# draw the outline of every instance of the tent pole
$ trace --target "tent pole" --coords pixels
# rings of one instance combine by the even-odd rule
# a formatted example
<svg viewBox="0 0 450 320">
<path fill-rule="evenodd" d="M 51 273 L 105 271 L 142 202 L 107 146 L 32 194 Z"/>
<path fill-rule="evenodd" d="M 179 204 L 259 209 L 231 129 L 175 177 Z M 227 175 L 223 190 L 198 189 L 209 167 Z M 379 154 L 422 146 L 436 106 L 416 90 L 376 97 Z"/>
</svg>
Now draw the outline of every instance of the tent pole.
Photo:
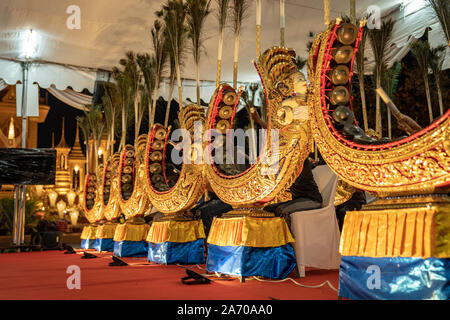
<svg viewBox="0 0 450 320">
<path fill-rule="evenodd" d="M 280 46 L 283 47 L 285 46 L 285 0 L 280 0 Z"/>
<path fill-rule="evenodd" d="M 24 241 L 24 234 L 25 212 L 26 190 L 26 185 L 15 185 L 14 218 L 14 225 L 13 240 L 13 244 L 17 246 L 23 245 Z M 30 63 L 28 61 L 22 63 L 23 78 L 22 85 L 22 102 L 21 106 L 22 126 L 22 148 L 26 148 L 27 126 L 27 100 L 28 78 L 28 71 Z"/>
<path fill-rule="evenodd" d="M 257 0 L 256 5 L 256 51 L 257 57 L 258 59 L 261 54 L 261 1 L 263 0 Z"/>
</svg>

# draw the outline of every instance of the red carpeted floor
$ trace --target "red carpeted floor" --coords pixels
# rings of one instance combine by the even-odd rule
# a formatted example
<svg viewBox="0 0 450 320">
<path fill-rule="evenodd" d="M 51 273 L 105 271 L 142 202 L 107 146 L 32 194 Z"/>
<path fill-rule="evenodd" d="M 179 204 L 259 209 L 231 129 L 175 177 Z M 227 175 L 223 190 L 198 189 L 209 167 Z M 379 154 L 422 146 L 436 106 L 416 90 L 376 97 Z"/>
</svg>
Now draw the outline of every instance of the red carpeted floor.
<svg viewBox="0 0 450 320">
<path fill-rule="evenodd" d="M 122 267 L 110 267 L 111 254 L 88 251 L 100 257 L 95 259 L 81 259 L 82 254 L 66 254 L 62 251 L 30 252 L 22 253 L 8 253 L 0 254 L 0 299 L 122 299 L 195 300 L 261 300 L 274 298 L 281 300 L 324 300 L 337 299 L 337 293 L 327 285 L 317 288 L 307 288 L 299 286 L 289 280 L 282 282 L 263 282 L 253 279 L 249 279 L 242 283 L 237 279 L 229 280 L 218 280 L 214 276 L 208 277 L 213 280 L 212 284 L 198 285 L 186 285 L 181 283 L 181 278 L 186 276 L 185 270 L 182 266 L 172 265 L 165 266 L 155 264 L 147 265 L 146 258 L 123 258 L 130 265 Z M 338 287 L 338 270 L 307 270 L 306 278 L 293 278 L 298 282 L 305 285 L 318 285 L 327 280 L 336 288 Z M 67 269 L 70 265 L 76 265 L 80 267 L 81 273 L 81 290 L 69 290 L 66 283 L 70 274 L 66 273 Z M 186 266 L 201 274 L 205 274 L 205 271 L 195 266 Z M 296 277 L 292 272 L 291 277 Z"/>
</svg>

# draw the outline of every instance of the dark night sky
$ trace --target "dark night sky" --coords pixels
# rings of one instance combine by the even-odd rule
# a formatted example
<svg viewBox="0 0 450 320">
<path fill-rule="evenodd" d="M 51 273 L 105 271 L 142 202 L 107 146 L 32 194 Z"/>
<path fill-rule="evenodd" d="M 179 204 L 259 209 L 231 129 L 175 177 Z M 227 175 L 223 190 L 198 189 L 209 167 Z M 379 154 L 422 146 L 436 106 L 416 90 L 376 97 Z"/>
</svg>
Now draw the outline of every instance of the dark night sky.
<svg viewBox="0 0 450 320">
<path fill-rule="evenodd" d="M 50 148 L 52 141 L 52 132 L 54 132 L 55 138 L 55 146 L 59 143 L 61 137 L 62 125 L 62 119 L 64 116 L 65 128 L 65 138 L 68 145 L 73 146 L 75 140 L 76 126 L 76 117 L 84 114 L 83 111 L 74 108 L 62 102 L 49 93 L 48 94 L 48 104 L 50 107 L 45 123 L 38 124 L 38 148 Z M 41 89 L 41 94 L 45 95 L 46 91 L 45 89 Z M 82 132 L 80 136 L 81 141 L 83 139 Z M 82 146 L 84 150 L 83 143 Z"/>
</svg>

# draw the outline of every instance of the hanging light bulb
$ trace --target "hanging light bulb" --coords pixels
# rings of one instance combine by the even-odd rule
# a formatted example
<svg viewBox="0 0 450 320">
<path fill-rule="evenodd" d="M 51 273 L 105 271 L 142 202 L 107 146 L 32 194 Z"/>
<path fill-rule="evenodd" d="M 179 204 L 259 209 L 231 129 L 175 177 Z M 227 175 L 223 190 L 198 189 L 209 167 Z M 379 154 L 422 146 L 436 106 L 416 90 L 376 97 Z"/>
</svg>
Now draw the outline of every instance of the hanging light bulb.
<svg viewBox="0 0 450 320">
<path fill-rule="evenodd" d="M 77 223 L 79 215 L 79 211 L 77 210 L 72 210 L 70 213 L 70 217 L 72 226 L 78 225 L 77 224 Z"/>
<path fill-rule="evenodd" d="M 74 203 L 76 197 L 76 193 L 72 190 L 71 189 L 67 195 L 67 198 L 69 206 L 72 206 Z"/>
<path fill-rule="evenodd" d="M 14 121 L 13 117 L 11 117 L 9 126 L 8 135 L 8 141 L 10 145 L 12 145 L 14 141 L 15 136 Z"/>
<path fill-rule="evenodd" d="M 75 173 L 78 173 L 79 171 L 79 166 L 77 165 L 75 165 L 74 169 Z"/>
<path fill-rule="evenodd" d="M 23 47 L 23 53 L 26 59 L 30 59 L 31 58 L 35 55 L 37 47 L 38 37 L 37 33 L 31 29 L 25 32 Z"/>
<path fill-rule="evenodd" d="M 58 214 L 60 219 L 63 219 L 64 217 L 66 207 L 66 203 L 61 199 L 62 200 L 58 201 L 57 206 Z"/>
<path fill-rule="evenodd" d="M 50 205 L 51 207 L 55 207 L 56 202 L 58 195 L 58 193 L 53 190 L 49 193 L 48 197 L 49 196 Z"/>
</svg>

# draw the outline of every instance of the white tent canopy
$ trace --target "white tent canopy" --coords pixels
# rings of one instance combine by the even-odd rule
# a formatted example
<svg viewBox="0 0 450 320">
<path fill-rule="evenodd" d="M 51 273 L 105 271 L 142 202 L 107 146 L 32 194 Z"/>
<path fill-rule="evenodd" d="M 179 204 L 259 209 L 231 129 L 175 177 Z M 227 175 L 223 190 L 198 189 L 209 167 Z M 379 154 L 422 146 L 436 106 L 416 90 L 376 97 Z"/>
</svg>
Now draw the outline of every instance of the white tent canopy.
<svg viewBox="0 0 450 320">
<path fill-rule="evenodd" d="M 109 75 L 103 71 L 111 70 L 127 51 L 141 52 L 152 52 L 150 31 L 155 17 L 154 12 L 160 9 L 162 2 L 153 0 L 80 0 L 74 1 L 46 0 L 35 1 L 25 0 L 2 0 L 0 4 L 0 76 L 10 85 L 22 80 L 22 68 L 16 61 L 23 59 L 26 34 L 31 28 L 36 36 L 37 44 L 31 59 L 40 62 L 32 64 L 29 74 L 29 82 L 35 82 L 44 88 L 54 88 L 61 91 L 69 87 L 78 92 L 87 89 L 93 94 L 95 80 L 106 80 Z M 357 15 L 362 15 L 370 5 L 376 5 L 398 22 L 394 32 L 393 42 L 397 47 L 390 57 L 391 61 L 402 58 L 408 51 L 407 46 L 413 39 L 421 36 L 427 27 L 431 26 L 432 30 L 429 34 L 432 45 L 446 42 L 431 8 L 424 5 L 424 0 L 357 0 Z M 296 49 L 298 56 L 307 57 L 306 44 L 312 40 L 309 33 L 316 34 L 324 29 L 323 16 L 323 0 L 286 0 L 286 45 Z M 200 76 L 202 80 L 202 100 L 208 101 L 214 89 L 214 81 L 216 77 L 216 65 L 218 32 L 217 21 L 214 11 L 208 18 L 206 23 L 204 49 L 200 66 Z M 255 10 L 253 2 L 245 20 L 240 44 L 239 81 L 244 82 L 257 81 L 258 77 L 251 62 L 255 56 Z M 262 49 L 279 44 L 279 0 L 264 0 L 262 14 Z M 230 28 L 226 32 L 222 70 L 222 81 L 231 82 L 233 73 L 234 36 Z M 192 56 L 188 52 L 182 72 L 182 77 L 189 80 L 183 81 L 183 96 L 195 100 L 195 85 L 192 81 L 196 76 Z M 349 14 L 349 0 L 330 1 L 331 18 Z M 66 24 L 72 13 L 66 10 L 75 2 L 80 10 L 80 29 L 69 29 Z M 368 63 L 368 71 L 372 62 L 369 56 Z M 167 91 L 163 85 L 161 96 Z M 212 7 L 215 12 L 216 6 L 214 0 Z"/>
</svg>

